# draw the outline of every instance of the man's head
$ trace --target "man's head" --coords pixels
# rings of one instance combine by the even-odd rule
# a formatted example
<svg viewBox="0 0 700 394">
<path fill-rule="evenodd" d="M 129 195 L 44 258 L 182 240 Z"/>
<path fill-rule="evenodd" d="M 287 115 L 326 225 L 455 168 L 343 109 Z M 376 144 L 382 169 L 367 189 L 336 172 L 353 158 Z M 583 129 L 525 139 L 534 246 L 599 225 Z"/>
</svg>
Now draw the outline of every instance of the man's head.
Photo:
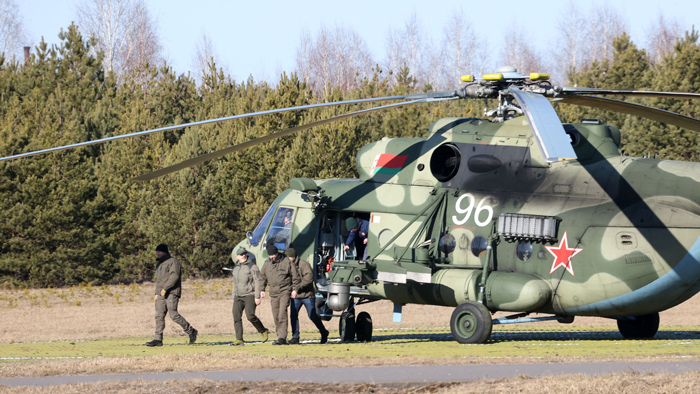
<svg viewBox="0 0 700 394">
<path fill-rule="evenodd" d="M 292 261 L 296 260 L 297 254 L 295 250 L 295 249 L 290 247 L 285 252 L 286 256 Z"/>
<path fill-rule="evenodd" d="M 347 230 L 350 231 L 358 227 L 358 223 L 357 219 L 353 217 L 350 217 L 345 220 Z"/>
<path fill-rule="evenodd" d="M 168 248 L 166 244 L 159 244 L 156 248 L 156 253 L 159 259 L 165 255 L 169 254 Z"/>
<path fill-rule="evenodd" d="M 247 255 L 247 251 L 245 248 L 241 247 L 239 247 L 236 251 L 236 256 L 239 262 L 242 263 L 246 261 L 248 257 Z"/>
<path fill-rule="evenodd" d="M 271 244 L 266 247 L 266 250 L 271 260 L 275 260 L 276 259 L 279 252 L 277 248 L 274 244 Z"/>
</svg>

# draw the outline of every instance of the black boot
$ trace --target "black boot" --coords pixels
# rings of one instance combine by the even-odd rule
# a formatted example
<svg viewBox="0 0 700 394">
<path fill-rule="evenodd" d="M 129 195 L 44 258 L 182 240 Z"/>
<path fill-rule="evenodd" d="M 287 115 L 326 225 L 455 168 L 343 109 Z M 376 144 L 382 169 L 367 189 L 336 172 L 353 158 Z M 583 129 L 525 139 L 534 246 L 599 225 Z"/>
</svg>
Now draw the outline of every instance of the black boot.
<svg viewBox="0 0 700 394">
<path fill-rule="evenodd" d="M 163 346 L 163 344 L 162 340 L 155 340 L 155 339 L 151 341 L 146 343 L 145 345 L 149 347 L 154 347 L 159 346 L 157 347 Z"/>
</svg>

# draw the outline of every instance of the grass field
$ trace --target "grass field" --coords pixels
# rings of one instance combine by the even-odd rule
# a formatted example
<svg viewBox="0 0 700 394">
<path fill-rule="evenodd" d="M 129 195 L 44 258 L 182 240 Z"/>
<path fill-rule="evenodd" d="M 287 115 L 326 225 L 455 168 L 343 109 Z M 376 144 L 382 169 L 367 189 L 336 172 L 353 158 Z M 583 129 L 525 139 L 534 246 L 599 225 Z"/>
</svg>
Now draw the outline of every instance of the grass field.
<svg viewBox="0 0 700 394">
<path fill-rule="evenodd" d="M 374 329 L 373 341 L 369 343 L 342 343 L 337 340 L 338 318 L 325 323 L 331 334 L 329 345 L 318 345 L 319 334 L 305 316 L 301 320 L 303 345 L 280 347 L 263 344 L 248 322 L 244 320 L 246 346 L 231 347 L 233 326 L 231 316 L 230 281 L 220 279 L 207 281 L 188 281 L 184 283 L 180 312 L 201 332 L 197 344 L 190 346 L 180 328 L 167 318 L 163 348 L 148 348 L 142 345 L 153 337 L 153 284 L 28 290 L 7 288 L 0 291 L 0 377 L 211 370 L 230 369 L 433 364 L 552 362 L 628 360 L 641 361 L 700 361 L 700 298 L 696 297 L 677 307 L 661 313 L 661 329 L 654 339 L 642 341 L 623 340 L 617 330 L 615 321 L 601 318 L 580 318 L 568 325 L 551 322 L 495 326 L 490 342 L 483 345 L 461 345 L 452 340 L 449 328 L 451 308 L 416 305 L 405 305 L 403 322 L 392 323 L 393 305 L 387 302 L 370 303 L 358 307 L 372 314 Z M 700 374 L 634 377 L 654 387 L 657 379 L 678 388 L 667 392 L 684 392 L 683 385 L 690 380 L 700 385 Z M 426 390 L 430 392 L 466 392 L 459 384 L 413 386 L 409 390 Z M 177 386 L 197 390 L 226 391 L 228 386 L 201 381 L 193 381 Z M 365 387 L 355 386 L 350 392 L 403 392 L 401 387 L 373 385 Z M 268 299 L 258 309 L 258 315 L 270 331 L 274 329 Z M 562 380 L 575 383 L 578 388 L 592 386 L 598 379 L 572 376 Z M 60 391 L 104 391 L 105 387 L 68 385 Z M 492 382 L 484 386 L 469 384 L 470 389 L 479 387 L 488 392 L 497 392 L 509 386 Z M 150 391 L 144 382 L 131 386 L 127 384 L 117 391 Z M 610 376 L 607 381 L 628 385 L 631 376 Z M 522 391 L 532 380 L 545 382 L 552 379 L 531 379 L 523 377 L 516 382 Z M 269 387 L 251 383 L 249 392 L 269 392 Z M 317 392 L 304 385 L 299 385 L 298 392 Z M 540 392 L 546 392 L 541 384 L 532 384 Z M 571 390 L 565 386 L 557 386 L 560 390 Z"/>
</svg>

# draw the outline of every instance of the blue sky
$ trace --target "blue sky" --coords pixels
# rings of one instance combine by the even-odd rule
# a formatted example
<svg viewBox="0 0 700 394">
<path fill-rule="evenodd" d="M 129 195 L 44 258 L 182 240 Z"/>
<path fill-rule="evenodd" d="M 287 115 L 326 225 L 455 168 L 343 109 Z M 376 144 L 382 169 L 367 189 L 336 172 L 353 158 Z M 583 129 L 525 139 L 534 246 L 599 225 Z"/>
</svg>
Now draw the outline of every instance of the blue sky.
<svg viewBox="0 0 700 394">
<path fill-rule="evenodd" d="M 499 53 L 504 33 L 513 22 L 526 32 L 540 51 L 545 51 L 547 42 L 555 37 L 558 23 L 569 1 L 541 0 L 536 2 L 510 1 L 435 0 L 373 1 L 360 0 L 346 1 L 250 1 L 201 0 L 197 1 L 167 0 L 145 0 L 152 14 L 157 20 L 165 57 L 178 73 L 184 73 L 191 69 L 196 45 L 205 33 L 212 42 L 220 61 L 235 79 L 246 79 L 251 73 L 258 79 L 277 80 L 278 72 L 293 70 L 296 50 L 303 28 L 314 34 L 324 25 L 332 27 L 338 24 L 352 28 L 364 38 L 377 62 L 383 59 L 387 32 L 391 29 L 401 29 L 414 12 L 434 42 L 439 42 L 443 27 L 452 12 L 462 9 L 478 35 L 488 41 L 490 50 L 495 54 Z M 683 29 L 700 28 L 700 6 L 697 0 L 658 1 L 646 0 L 614 0 L 611 4 L 623 14 L 627 21 L 632 39 L 642 47 L 645 43 L 646 31 L 661 11 L 665 18 L 678 21 Z M 76 3 L 82 0 L 19 0 L 20 14 L 34 46 L 43 37 L 50 44 L 58 43 L 58 33 L 76 18 Z M 578 7 L 589 8 L 603 1 L 576 1 Z"/>
</svg>

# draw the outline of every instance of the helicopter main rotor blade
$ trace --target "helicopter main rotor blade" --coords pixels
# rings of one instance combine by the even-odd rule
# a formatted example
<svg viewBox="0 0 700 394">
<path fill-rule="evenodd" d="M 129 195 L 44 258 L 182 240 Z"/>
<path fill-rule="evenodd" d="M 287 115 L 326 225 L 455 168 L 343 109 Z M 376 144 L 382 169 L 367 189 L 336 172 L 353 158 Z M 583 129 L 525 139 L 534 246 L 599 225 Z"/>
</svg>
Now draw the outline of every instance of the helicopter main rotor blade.
<svg viewBox="0 0 700 394">
<path fill-rule="evenodd" d="M 386 105 L 345 114 L 296 127 L 279 131 L 262 137 L 193 158 L 184 161 L 177 164 L 132 178 L 135 181 L 147 181 L 190 167 L 194 166 L 213 159 L 219 158 L 233 152 L 239 151 L 245 149 L 304 130 L 329 123 L 372 112 L 385 109 L 432 101 L 445 100 L 450 98 L 434 99 L 430 98 L 416 100 Z"/>
<path fill-rule="evenodd" d="M 696 131 L 700 131 L 700 119 L 698 119 L 673 112 L 643 105 L 604 97 L 589 96 L 581 95 L 572 95 L 574 96 L 558 97 L 552 100 L 554 102 L 559 102 L 567 104 L 579 105 L 614 111 L 645 118 L 659 122 L 674 125 L 683 128 Z"/>
<path fill-rule="evenodd" d="M 541 150 L 547 162 L 553 162 L 572 159 L 576 159 L 577 156 L 572 146 L 570 138 L 564 129 L 561 122 L 549 101 L 545 97 L 540 94 L 525 92 L 515 87 L 511 87 L 506 91 L 511 93 L 520 104 Z"/>
<path fill-rule="evenodd" d="M 635 90 L 606 89 L 594 88 L 585 88 L 563 87 L 561 93 L 567 95 L 567 98 L 570 95 L 624 95 L 642 97 L 655 97 L 677 99 L 700 99 L 700 93 L 671 92 L 659 91 Z"/>
<path fill-rule="evenodd" d="M 103 143 L 115 140 L 145 135 L 161 131 L 165 131 L 174 130 L 182 128 L 226 121 L 231 120 L 263 115 L 331 106 L 346 105 L 353 104 L 406 99 L 408 95 L 391 96 L 375 98 L 351 100 L 336 102 L 323 103 L 299 106 L 255 112 L 212 119 L 182 124 L 169 126 L 153 129 L 127 134 L 67 145 L 25 153 L 0 158 L 0 161 L 15 159 L 80 147 Z"/>
</svg>

